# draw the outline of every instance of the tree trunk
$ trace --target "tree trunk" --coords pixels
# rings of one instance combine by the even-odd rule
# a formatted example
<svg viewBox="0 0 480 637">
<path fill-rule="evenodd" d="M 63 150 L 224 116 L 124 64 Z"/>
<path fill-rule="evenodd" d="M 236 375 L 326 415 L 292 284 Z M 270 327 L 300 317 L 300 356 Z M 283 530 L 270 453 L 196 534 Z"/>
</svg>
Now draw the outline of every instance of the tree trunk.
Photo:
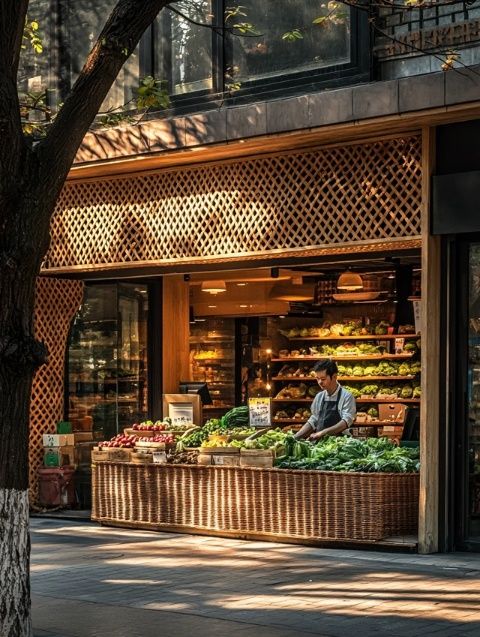
<svg viewBox="0 0 480 637">
<path fill-rule="evenodd" d="M 0 614 L 0 634 L 4 637 L 30 637 L 32 633 L 30 615 L 29 564 L 30 548 L 28 524 L 29 518 L 28 495 L 27 490 L 0 488 L 0 534 L 2 538 L 0 545 L 0 580 L 3 588 L 1 597 Z"/>
<path fill-rule="evenodd" d="M 41 217 L 38 191 L 26 188 L 19 174 L 16 185 L 9 190 L 10 197 L 5 197 L 4 216 L 7 220 L 0 235 L 0 577 L 2 589 L 0 600 L 0 637 L 31 637 L 30 609 L 28 503 L 29 407 L 32 382 L 35 369 L 47 360 L 45 346 L 34 339 L 33 324 L 35 285 L 42 257 L 48 245 L 48 217 Z"/>
</svg>

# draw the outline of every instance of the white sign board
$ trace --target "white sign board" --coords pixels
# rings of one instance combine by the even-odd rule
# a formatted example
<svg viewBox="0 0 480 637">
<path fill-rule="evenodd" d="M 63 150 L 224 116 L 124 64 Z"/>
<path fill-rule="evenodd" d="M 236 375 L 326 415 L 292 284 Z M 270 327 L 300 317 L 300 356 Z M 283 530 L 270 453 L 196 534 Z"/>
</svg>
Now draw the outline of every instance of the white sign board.
<svg viewBox="0 0 480 637">
<path fill-rule="evenodd" d="M 194 423 L 194 410 L 193 403 L 188 403 L 170 403 L 168 406 L 168 415 L 171 419 L 173 425 L 185 425 Z"/>
<path fill-rule="evenodd" d="M 413 302 L 413 306 L 415 325 L 415 330 L 418 335 L 421 331 L 421 302 L 420 300 L 416 300 L 414 301 Z"/>
<path fill-rule="evenodd" d="M 249 418 L 250 426 L 259 428 L 271 426 L 271 399 L 268 397 L 259 397 L 255 398 L 250 398 L 248 402 L 249 410 Z"/>
</svg>

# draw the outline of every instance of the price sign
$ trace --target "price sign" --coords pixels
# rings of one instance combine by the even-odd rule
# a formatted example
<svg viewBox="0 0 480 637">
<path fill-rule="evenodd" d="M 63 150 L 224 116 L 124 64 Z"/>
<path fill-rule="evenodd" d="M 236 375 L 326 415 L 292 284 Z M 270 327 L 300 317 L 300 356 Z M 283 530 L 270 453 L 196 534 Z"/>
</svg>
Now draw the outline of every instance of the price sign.
<svg viewBox="0 0 480 637">
<path fill-rule="evenodd" d="M 172 425 L 182 425 L 191 424 L 194 422 L 193 415 L 194 408 L 192 403 L 169 403 L 169 412 L 168 414 L 172 421 Z"/>
<path fill-rule="evenodd" d="M 271 398 L 266 397 L 249 398 L 249 416 L 250 426 L 259 428 L 271 426 Z"/>
<path fill-rule="evenodd" d="M 417 300 L 416 300 L 414 301 L 413 302 L 413 306 L 415 325 L 415 330 L 418 335 L 421 331 L 421 302 Z"/>
</svg>

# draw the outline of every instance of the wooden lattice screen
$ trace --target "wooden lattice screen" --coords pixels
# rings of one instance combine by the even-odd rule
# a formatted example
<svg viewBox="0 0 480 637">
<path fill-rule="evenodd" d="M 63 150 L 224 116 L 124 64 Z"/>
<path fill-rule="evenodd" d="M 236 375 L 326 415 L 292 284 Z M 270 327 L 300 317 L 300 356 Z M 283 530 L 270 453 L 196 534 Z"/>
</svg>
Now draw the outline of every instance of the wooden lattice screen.
<svg viewBox="0 0 480 637">
<path fill-rule="evenodd" d="M 79 308 L 83 297 L 83 282 L 41 277 L 37 280 L 35 310 L 35 330 L 36 338 L 44 341 L 48 349 L 48 363 L 40 368 L 35 375 L 32 388 L 30 414 L 30 444 L 29 448 L 31 501 L 35 503 L 38 489 L 37 471 L 43 460 L 42 434 L 55 432 L 56 423 L 63 418 L 64 404 L 65 355 L 67 339 L 72 319 Z"/>
<path fill-rule="evenodd" d="M 167 264 L 180 260 L 184 263 L 197 262 L 203 258 L 265 256 L 290 249 L 361 245 L 369 242 L 420 236 L 421 166 L 421 144 L 419 136 L 408 137 L 226 162 L 152 173 L 68 183 L 63 190 L 52 224 L 52 245 L 44 266 L 45 270 L 58 271 L 81 270 L 83 266 L 113 267 L 123 264 Z"/>
</svg>

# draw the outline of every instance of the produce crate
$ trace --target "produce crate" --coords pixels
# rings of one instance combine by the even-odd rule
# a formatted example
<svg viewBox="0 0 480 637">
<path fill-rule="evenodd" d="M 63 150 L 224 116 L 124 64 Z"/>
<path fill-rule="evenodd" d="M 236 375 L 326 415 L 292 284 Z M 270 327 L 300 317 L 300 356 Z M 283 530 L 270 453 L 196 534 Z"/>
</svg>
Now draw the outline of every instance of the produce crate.
<svg viewBox="0 0 480 637">
<path fill-rule="evenodd" d="M 200 449 L 197 462 L 201 465 L 211 465 L 234 466 L 240 466 L 240 449 L 233 447 L 205 447 Z"/>
<path fill-rule="evenodd" d="M 105 461 L 114 462 L 130 462 L 131 450 L 126 448 L 118 447 L 104 447 L 100 449 L 98 448 L 93 448 L 92 453 L 92 461 L 96 461 L 102 459 L 102 457 Z M 102 454 L 101 456 L 98 454 Z"/>
<path fill-rule="evenodd" d="M 274 456 L 271 450 L 257 450 L 243 449 L 243 447 L 240 451 L 240 466 L 262 467 L 269 468 L 273 467 L 273 462 Z"/>
<path fill-rule="evenodd" d="M 348 541 L 377 542 L 388 536 L 415 534 L 417 530 L 419 481 L 419 474 L 353 473 L 268 469 L 227 466 L 175 465 L 140 465 L 99 461 L 93 467 L 93 501 L 92 518 L 104 524 L 150 529 L 208 533 L 240 537 L 262 537 L 275 540 Z"/>
</svg>

